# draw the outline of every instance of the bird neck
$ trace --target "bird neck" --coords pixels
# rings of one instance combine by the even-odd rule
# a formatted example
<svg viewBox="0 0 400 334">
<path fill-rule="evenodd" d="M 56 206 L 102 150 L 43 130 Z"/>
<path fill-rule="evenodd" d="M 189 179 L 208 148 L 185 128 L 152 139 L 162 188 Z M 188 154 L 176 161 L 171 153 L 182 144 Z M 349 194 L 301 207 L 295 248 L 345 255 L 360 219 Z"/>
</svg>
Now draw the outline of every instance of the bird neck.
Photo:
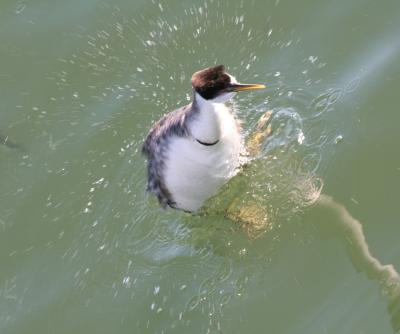
<svg viewBox="0 0 400 334">
<path fill-rule="evenodd" d="M 193 105 L 194 105 L 199 109 L 209 109 L 220 105 L 224 105 L 224 102 L 220 102 L 213 100 L 208 100 L 203 98 L 200 94 L 195 91 L 194 90 L 193 101 Z"/>
<path fill-rule="evenodd" d="M 205 143 L 213 143 L 219 140 L 221 136 L 222 128 L 221 119 L 220 114 L 221 110 L 226 110 L 226 106 L 222 103 L 218 103 L 212 102 L 203 98 L 196 92 L 194 92 L 194 97 L 192 107 L 195 111 L 196 115 L 190 125 L 190 131 L 193 136 L 198 140 Z"/>
</svg>

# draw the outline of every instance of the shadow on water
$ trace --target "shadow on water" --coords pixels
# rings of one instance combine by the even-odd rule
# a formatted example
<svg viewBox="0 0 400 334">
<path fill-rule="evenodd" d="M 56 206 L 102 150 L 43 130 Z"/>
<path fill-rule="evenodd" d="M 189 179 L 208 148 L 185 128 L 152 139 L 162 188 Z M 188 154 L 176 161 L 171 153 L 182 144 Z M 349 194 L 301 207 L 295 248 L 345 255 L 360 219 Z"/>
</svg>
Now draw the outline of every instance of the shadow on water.
<svg viewBox="0 0 400 334">
<path fill-rule="evenodd" d="M 388 311 L 391 318 L 392 326 L 395 332 L 400 331 L 400 278 L 399 274 L 392 264 L 384 265 L 370 252 L 368 244 L 364 234 L 362 224 L 352 216 L 344 206 L 336 202 L 331 197 L 322 194 L 313 207 L 306 212 L 306 216 L 313 221 L 316 228 L 331 237 L 335 237 L 341 240 L 345 245 L 349 257 L 355 269 L 359 272 L 364 272 L 368 278 L 378 282 L 381 288 L 381 292 L 385 297 L 388 303 Z"/>
<path fill-rule="evenodd" d="M 390 317 L 392 328 L 396 334 L 400 329 L 400 275 L 392 264 L 384 264 L 371 253 L 361 223 L 350 214 L 346 207 L 338 203 L 329 196 L 322 194 L 308 207 L 303 206 L 301 215 L 303 224 L 311 223 L 323 238 L 334 238 L 340 241 L 345 245 L 348 256 L 355 270 L 366 274 L 369 279 L 379 284 L 381 294 L 387 303 L 387 310 Z M 211 254 L 220 256 L 231 261 L 238 261 L 249 252 L 253 252 L 258 243 L 269 244 L 270 249 L 263 248 L 262 252 L 268 257 L 272 253 L 277 241 L 285 232 L 276 227 L 266 226 L 262 233 L 258 234 L 255 239 L 244 230 L 238 222 L 234 222 L 222 216 L 220 212 L 214 212 L 198 216 L 190 216 L 186 221 L 186 227 L 185 244 L 191 244 L 199 253 L 206 256 Z M 217 278 L 211 278 L 213 284 L 217 285 Z M 246 237 L 242 238 L 245 232 Z"/>
<path fill-rule="evenodd" d="M 303 216 L 305 222 L 311 221 L 315 229 L 324 237 L 338 239 L 345 245 L 348 256 L 356 272 L 363 272 L 370 280 L 375 281 L 379 284 L 381 294 L 387 302 L 387 309 L 394 332 L 400 331 L 400 275 L 392 264 L 382 264 L 371 252 L 363 230 L 362 224 L 351 215 L 345 206 L 336 202 L 333 198 L 322 193 L 317 200 L 308 208 L 304 208 Z M 242 249 L 245 253 L 247 247 L 255 246 L 251 238 L 240 238 L 240 227 L 236 222 L 220 219 L 218 227 L 211 223 L 207 226 L 202 225 L 210 217 L 198 217 L 190 223 L 192 238 L 185 240 L 191 242 L 194 247 L 202 250 L 206 250 L 215 254 L 237 260 L 240 258 Z M 273 249 L 273 240 L 279 237 L 279 231 L 269 231 L 268 235 L 263 235 L 260 241 L 264 244 L 268 242 Z M 200 225 L 198 219 L 202 220 Z"/>
</svg>

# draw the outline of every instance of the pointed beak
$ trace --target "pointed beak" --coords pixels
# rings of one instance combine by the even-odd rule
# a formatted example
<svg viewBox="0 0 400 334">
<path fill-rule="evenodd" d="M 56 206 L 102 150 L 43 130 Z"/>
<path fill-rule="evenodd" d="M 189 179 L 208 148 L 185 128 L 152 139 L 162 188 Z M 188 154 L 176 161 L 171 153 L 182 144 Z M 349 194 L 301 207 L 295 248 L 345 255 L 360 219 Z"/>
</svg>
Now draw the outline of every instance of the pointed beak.
<svg viewBox="0 0 400 334">
<path fill-rule="evenodd" d="M 233 87 L 233 91 L 237 92 L 241 91 L 254 90 L 263 89 L 267 87 L 263 84 L 234 84 Z"/>
</svg>

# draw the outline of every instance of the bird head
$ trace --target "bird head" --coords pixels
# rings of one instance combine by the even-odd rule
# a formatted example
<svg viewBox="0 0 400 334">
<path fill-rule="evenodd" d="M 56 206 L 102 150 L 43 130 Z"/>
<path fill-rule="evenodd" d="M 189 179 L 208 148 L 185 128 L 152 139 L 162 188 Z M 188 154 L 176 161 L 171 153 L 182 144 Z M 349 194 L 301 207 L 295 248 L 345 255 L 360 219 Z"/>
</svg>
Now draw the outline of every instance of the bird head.
<svg viewBox="0 0 400 334">
<path fill-rule="evenodd" d="M 208 68 L 195 72 L 192 76 L 191 80 L 193 88 L 201 97 L 211 102 L 220 103 L 226 102 L 234 96 L 237 92 L 249 90 L 262 89 L 266 86 L 262 84 L 239 84 L 234 77 L 226 72 L 224 65 L 217 66 Z"/>
</svg>

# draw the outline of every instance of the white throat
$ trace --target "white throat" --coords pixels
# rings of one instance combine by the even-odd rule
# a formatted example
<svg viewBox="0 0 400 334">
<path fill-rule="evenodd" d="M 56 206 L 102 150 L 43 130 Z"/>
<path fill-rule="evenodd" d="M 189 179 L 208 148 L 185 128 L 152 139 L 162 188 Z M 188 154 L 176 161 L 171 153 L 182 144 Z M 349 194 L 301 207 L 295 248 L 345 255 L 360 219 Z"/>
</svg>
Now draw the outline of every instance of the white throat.
<svg viewBox="0 0 400 334">
<path fill-rule="evenodd" d="M 196 119 L 190 124 L 190 132 L 196 139 L 206 143 L 213 143 L 221 139 L 223 127 L 223 121 L 222 117 L 227 110 L 226 106 L 222 103 L 204 99 L 199 94 L 195 92 L 195 100 L 196 106 L 199 110 L 198 115 L 196 115 Z"/>
</svg>

